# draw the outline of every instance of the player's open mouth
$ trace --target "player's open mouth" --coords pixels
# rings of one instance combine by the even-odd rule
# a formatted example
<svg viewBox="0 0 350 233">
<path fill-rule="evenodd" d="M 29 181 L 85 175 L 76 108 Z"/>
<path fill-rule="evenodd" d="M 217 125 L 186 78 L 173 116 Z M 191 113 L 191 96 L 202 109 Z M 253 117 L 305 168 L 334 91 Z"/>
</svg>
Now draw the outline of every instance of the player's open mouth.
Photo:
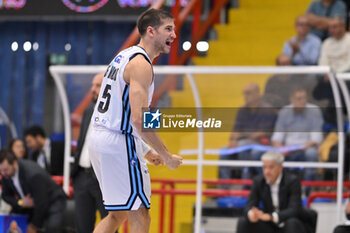
<svg viewBox="0 0 350 233">
<path fill-rule="evenodd" d="M 171 42 L 170 41 L 166 41 L 166 45 L 169 46 L 171 46 Z"/>
</svg>

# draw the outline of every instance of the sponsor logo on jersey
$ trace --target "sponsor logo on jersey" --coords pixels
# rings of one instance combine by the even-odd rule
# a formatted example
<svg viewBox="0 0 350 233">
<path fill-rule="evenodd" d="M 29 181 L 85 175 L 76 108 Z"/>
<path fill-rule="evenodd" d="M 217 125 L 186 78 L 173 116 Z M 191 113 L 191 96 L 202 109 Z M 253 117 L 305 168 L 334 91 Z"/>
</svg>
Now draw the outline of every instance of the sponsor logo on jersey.
<svg viewBox="0 0 350 233">
<path fill-rule="evenodd" d="M 116 62 L 118 64 L 120 64 L 121 60 L 123 57 L 122 55 L 118 55 L 114 60 L 114 62 Z"/>
<path fill-rule="evenodd" d="M 94 120 L 94 122 L 99 123 L 101 123 L 105 125 L 107 122 L 107 120 L 106 119 L 102 119 L 98 117 L 95 117 Z"/>
<path fill-rule="evenodd" d="M 130 161 L 132 166 L 137 166 L 138 162 L 136 158 L 132 158 L 134 159 L 130 159 L 132 160 Z"/>
</svg>

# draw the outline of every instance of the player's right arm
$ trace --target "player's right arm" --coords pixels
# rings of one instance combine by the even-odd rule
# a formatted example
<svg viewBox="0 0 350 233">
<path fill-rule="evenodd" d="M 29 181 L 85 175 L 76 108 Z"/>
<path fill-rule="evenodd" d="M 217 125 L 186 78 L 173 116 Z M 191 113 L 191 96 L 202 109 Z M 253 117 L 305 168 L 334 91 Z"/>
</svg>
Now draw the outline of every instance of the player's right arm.
<svg viewBox="0 0 350 233">
<path fill-rule="evenodd" d="M 157 151 L 164 161 L 165 164 L 171 169 L 176 169 L 182 162 L 182 158 L 179 156 L 170 153 L 164 144 L 161 140 L 159 136 L 155 131 L 142 132 L 142 108 L 148 107 L 149 86 L 151 85 L 153 73 L 151 65 L 148 63 L 142 55 L 138 55 L 133 59 L 129 62 L 124 71 L 124 78 L 126 82 L 130 85 L 129 97 L 131 112 L 132 119 L 135 127 L 137 131 L 146 142 L 156 151 Z"/>
</svg>

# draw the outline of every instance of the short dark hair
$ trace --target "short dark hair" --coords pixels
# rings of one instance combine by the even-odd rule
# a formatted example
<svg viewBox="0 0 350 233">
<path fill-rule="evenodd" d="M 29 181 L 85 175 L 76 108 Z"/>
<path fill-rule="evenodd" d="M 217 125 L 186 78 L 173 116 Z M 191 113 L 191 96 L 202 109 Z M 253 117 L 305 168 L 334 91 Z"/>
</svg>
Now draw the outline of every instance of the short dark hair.
<svg viewBox="0 0 350 233">
<path fill-rule="evenodd" d="M 137 26 L 141 37 L 145 35 L 148 26 L 155 28 L 157 28 L 163 23 L 162 20 L 167 19 L 174 19 L 174 17 L 168 12 L 164 10 L 159 9 L 161 10 L 154 9 L 152 8 L 142 13 L 139 17 L 137 21 Z"/>
<path fill-rule="evenodd" d="M 8 162 L 8 163 L 12 165 L 15 162 L 13 161 L 17 161 L 17 159 L 15 155 L 11 152 L 6 149 L 2 149 L 1 151 L 0 149 L 0 163 L 3 163 L 6 159 Z"/>
<path fill-rule="evenodd" d="M 39 135 L 40 136 L 44 137 L 45 139 L 46 135 L 44 129 L 40 126 L 38 125 L 34 125 L 28 128 L 24 131 L 24 136 L 29 136 L 27 135 L 35 137 Z"/>
</svg>

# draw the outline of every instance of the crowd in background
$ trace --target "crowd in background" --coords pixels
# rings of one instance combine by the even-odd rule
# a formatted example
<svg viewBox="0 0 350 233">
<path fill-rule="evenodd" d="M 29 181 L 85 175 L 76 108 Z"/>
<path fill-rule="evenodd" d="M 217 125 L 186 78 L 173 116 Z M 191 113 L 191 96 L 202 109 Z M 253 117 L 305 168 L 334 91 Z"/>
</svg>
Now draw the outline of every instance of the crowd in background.
<svg viewBox="0 0 350 233">
<path fill-rule="evenodd" d="M 334 137 L 336 129 L 335 103 L 328 75 L 284 74 L 269 77 L 263 92 L 255 82 L 246 85 L 243 92 L 245 103 L 238 111 L 228 146 L 230 149 L 253 144 L 271 145 L 277 148 L 286 147 L 293 147 L 283 153 L 287 161 L 308 161 L 312 162 L 323 161 L 334 161 L 338 159 L 330 155 L 337 141 Z M 276 58 L 276 66 L 298 66 L 321 65 L 330 66 L 335 73 L 350 71 L 350 35 L 346 29 L 347 14 L 345 3 L 340 0 L 321 0 L 312 2 L 304 15 L 296 17 L 295 22 L 296 35 L 285 42 L 282 49 L 282 53 Z M 256 174 L 258 169 L 248 168 L 243 169 L 242 174 L 227 167 L 222 167 L 219 172 L 221 178 L 228 178 L 237 177 L 250 178 Z M 220 158 L 224 159 L 259 160 L 263 152 L 255 148 Z M 318 175 L 315 169 L 306 169 L 304 179 L 314 180 Z M 327 174 L 320 179 L 333 179 L 331 175 Z M 256 128 L 255 132 L 252 127 Z"/>
<path fill-rule="evenodd" d="M 237 232 L 241 233 L 266 232 L 315 232 L 318 213 L 302 211 L 301 202 L 301 196 L 310 194 L 310 188 L 303 189 L 300 185 L 300 180 L 331 179 L 337 179 L 328 172 L 322 173 L 313 168 L 303 169 L 287 169 L 282 173 L 282 161 L 299 161 L 318 162 L 337 161 L 337 156 L 331 154 L 338 141 L 336 133 L 337 129 L 333 95 L 328 75 L 298 75 L 275 75 L 269 78 L 262 93 L 257 84 L 251 83 L 245 86 L 243 92 L 245 103 L 238 111 L 227 148 L 249 148 L 229 155 L 220 156 L 220 159 L 263 160 L 263 168 L 246 168 L 242 170 L 228 167 L 219 167 L 219 177 L 224 179 L 235 178 L 255 178 L 244 214 L 237 226 Z M 350 35 L 346 29 L 348 20 L 346 6 L 342 0 L 318 0 L 311 3 L 305 14 L 296 18 L 295 23 L 296 35 L 285 42 L 281 53 L 276 60 L 276 66 L 302 66 L 317 65 L 330 66 L 335 73 L 350 72 Z M 350 232 L 350 226 L 339 226 L 333 230 L 337 233 Z M 265 152 L 260 145 L 273 146 L 276 150 L 283 148 L 279 153 L 272 151 Z M 346 211 L 347 217 L 350 213 L 349 204 L 347 204 Z M 287 173 L 295 173 L 297 178 L 293 178 Z M 349 170 L 345 164 L 345 171 Z"/>
</svg>

